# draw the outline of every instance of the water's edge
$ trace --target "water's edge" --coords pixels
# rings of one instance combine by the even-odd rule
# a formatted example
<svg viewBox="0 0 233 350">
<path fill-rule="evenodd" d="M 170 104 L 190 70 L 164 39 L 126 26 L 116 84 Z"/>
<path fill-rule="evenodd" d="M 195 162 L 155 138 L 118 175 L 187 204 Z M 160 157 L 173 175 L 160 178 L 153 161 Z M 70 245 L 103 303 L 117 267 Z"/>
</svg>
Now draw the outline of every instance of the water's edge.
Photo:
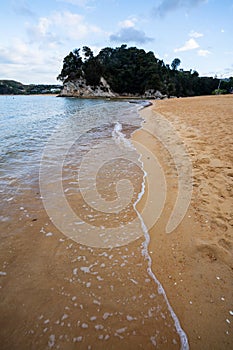
<svg viewBox="0 0 233 350">
<path fill-rule="evenodd" d="M 185 332 L 182 328 L 180 322 L 171 305 L 169 301 L 165 291 L 162 285 L 157 278 L 154 273 L 152 269 L 152 259 L 149 253 L 149 246 L 151 239 L 149 232 L 145 224 L 141 215 L 137 209 L 137 205 L 140 201 L 145 193 L 145 185 L 147 174 L 144 164 L 142 159 L 143 155 L 139 153 L 136 147 L 133 146 L 135 150 L 139 155 L 138 161 L 141 163 L 141 167 L 144 173 L 143 179 L 140 192 L 138 198 L 134 204 L 134 209 L 136 212 L 141 223 L 142 230 L 146 241 L 143 242 L 143 247 L 141 252 L 145 259 L 148 263 L 147 273 L 154 281 L 157 285 L 158 289 L 158 293 L 163 295 L 172 318 L 174 321 L 175 327 L 180 338 L 181 344 L 181 350 L 188 350 L 189 348 L 188 338 Z M 131 139 L 134 133 L 139 131 L 143 128 L 143 124 L 145 120 L 140 112 L 144 108 L 150 107 L 154 104 L 148 101 L 144 101 L 144 103 L 141 103 L 138 109 L 138 113 L 142 119 L 140 128 L 133 132 L 131 136 Z"/>
</svg>

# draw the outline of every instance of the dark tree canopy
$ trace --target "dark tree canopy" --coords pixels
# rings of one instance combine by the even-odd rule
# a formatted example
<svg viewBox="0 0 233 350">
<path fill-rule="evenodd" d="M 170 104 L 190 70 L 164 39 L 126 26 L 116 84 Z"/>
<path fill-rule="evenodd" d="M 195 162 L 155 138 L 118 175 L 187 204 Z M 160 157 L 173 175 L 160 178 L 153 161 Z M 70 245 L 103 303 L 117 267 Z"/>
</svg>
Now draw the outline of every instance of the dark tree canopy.
<svg viewBox="0 0 233 350">
<path fill-rule="evenodd" d="M 89 47 L 85 46 L 83 47 L 83 51 L 85 58 L 86 59 L 93 58 L 93 56 L 94 56 L 92 51 Z"/>
<path fill-rule="evenodd" d="M 82 59 L 79 53 L 80 49 L 75 49 L 66 56 L 63 61 L 63 67 L 61 72 L 57 79 L 63 81 L 63 82 L 69 80 L 81 77 Z"/>
<path fill-rule="evenodd" d="M 171 66 L 173 70 L 177 70 L 178 66 L 182 63 L 181 62 L 179 58 L 176 58 L 172 61 Z"/>
<path fill-rule="evenodd" d="M 82 49 L 82 55 L 80 55 L 80 49 L 75 49 L 66 56 L 63 61 L 63 67 L 58 78 L 64 83 L 81 77 L 86 79 L 87 84 L 94 87 L 100 84 L 100 77 L 105 78 L 113 91 L 120 94 L 126 94 L 142 95 L 148 90 L 158 90 L 169 96 L 173 95 L 178 96 L 189 96 L 210 94 L 218 88 L 219 79 L 210 77 L 199 77 L 198 71 L 185 71 L 177 68 L 181 65 L 180 59 L 176 58 L 172 61 L 171 66 L 165 65 L 163 61 L 155 57 L 152 51 L 146 52 L 142 49 L 131 47 L 127 48 L 126 44 L 119 47 L 113 48 L 108 47 L 104 48 L 95 56 L 90 48 L 85 45 Z M 230 78 L 228 85 L 223 85 L 227 92 L 233 85 L 233 78 Z"/>
</svg>

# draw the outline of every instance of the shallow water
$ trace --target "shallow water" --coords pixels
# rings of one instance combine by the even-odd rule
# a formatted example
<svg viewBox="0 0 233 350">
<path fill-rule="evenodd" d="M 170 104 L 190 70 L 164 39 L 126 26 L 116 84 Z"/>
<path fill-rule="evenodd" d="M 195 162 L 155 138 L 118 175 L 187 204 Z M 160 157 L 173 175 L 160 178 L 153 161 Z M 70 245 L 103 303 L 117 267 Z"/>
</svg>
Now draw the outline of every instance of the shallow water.
<svg viewBox="0 0 233 350">
<path fill-rule="evenodd" d="M 151 262 L 147 247 L 149 236 L 135 205 L 143 193 L 145 175 L 138 154 L 129 141 L 130 134 L 141 125 L 141 120 L 137 112 L 139 106 L 123 101 L 85 100 L 58 98 L 51 96 L 1 96 L 0 100 L 1 140 L 1 169 L 0 173 L 1 195 L 1 268 L 3 272 L 1 283 L 3 298 L 1 313 L 5 321 L 1 331 L 3 349 L 9 349 L 17 345 L 19 349 L 50 348 L 73 349 L 79 344 L 82 349 L 101 349 L 105 347 L 117 349 L 122 345 L 124 349 L 151 348 L 188 348 L 187 340 L 172 309 L 168 303 L 164 290 L 150 269 Z"/>
<path fill-rule="evenodd" d="M 62 128 L 63 142 L 66 143 L 72 138 L 75 146 L 79 142 L 79 153 L 89 148 L 90 135 L 97 140 L 107 136 L 107 132 L 111 133 L 115 120 L 124 119 L 126 113 L 125 108 L 127 105 L 127 110 L 135 110 L 135 106 L 130 106 L 125 102 L 112 102 L 101 100 L 82 100 L 58 98 L 51 96 L 0 96 L 0 183 L 2 203 L 1 211 L 9 213 L 7 203 L 13 201 L 20 193 L 31 188 L 38 180 L 38 175 L 41 164 L 41 159 L 44 149 L 50 138 L 57 129 Z M 140 123 L 137 116 L 136 120 L 132 120 L 132 123 Z M 114 116 L 114 109 L 120 117 Z M 85 113 L 88 109 L 92 113 Z"/>
</svg>

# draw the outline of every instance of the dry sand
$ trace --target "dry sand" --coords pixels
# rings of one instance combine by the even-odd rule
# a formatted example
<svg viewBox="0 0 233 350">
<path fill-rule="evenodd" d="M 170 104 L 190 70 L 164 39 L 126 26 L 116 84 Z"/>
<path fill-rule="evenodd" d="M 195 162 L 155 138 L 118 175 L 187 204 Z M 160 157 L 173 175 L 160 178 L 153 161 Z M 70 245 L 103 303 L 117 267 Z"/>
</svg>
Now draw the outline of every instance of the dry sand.
<svg viewBox="0 0 233 350">
<path fill-rule="evenodd" d="M 188 336 L 191 349 L 232 349 L 233 343 L 233 197 L 233 95 L 174 99 L 153 102 L 153 106 L 146 109 L 142 113 L 146 121 L 142 130 L 138 131 L 134 134 L 134 139 L 154 152 L 164 170 L 167 182 L 167 200 L 162 214 L 160 218 L 150 231 L 151 241 L 149 250 L 152 252 L 153 270 L 165 289 L 168 297 Z M 177 170 L 172 159 L 162 143 L 143 129 L 155 130 L 157 121 L 160 117 L 166 118 L 178 133 L 181 140 L 185 145 L 190 159 L 193 165 L 193 192 L 190 206 L 183 220 L 177 228 L 170 234 L 165 233 L 165 228 L 177 195 Z M 146 171 L 150 173 L 150 165 L 145 154 L 142 158 L 145 164 Z"/>
</svg>

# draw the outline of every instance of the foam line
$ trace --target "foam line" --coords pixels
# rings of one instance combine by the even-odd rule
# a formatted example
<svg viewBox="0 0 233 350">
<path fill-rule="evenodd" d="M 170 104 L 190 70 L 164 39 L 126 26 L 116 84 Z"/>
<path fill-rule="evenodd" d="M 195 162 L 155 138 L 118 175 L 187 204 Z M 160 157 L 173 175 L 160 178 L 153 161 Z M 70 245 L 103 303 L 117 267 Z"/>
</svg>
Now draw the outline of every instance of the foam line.
<svg viewBox="0 0 233 350">
<path fill-rule="evenodd" d="M 164 289 L 162 285 L 156 277 L 152 270 L 152 260 L 148 249 L 150 242 L 150 236 L 147 228 L 140 213 L 139 212 L 136 207 L 141 199 L 145 192 L 145 180 L 147 176 L 142 159 L 141 159 L 143 155 L 139 154 L 138 160 L 141 165 L 141 169 L 143 170 L 143 179 L 140 192 L 138 195 L 137 199 L 133 205 L 136 212 L 141 223 L 141 227 L 146 241 L 143 242 L 142 255 L 148 263 L 147 270 L 148 275 L 154 280 L 158 287 L 158 293 L 163 295 L 169 311 L 174 322 L 175 327 L 180 338 L 181 344 L 181 350 L 188 350 L 189 348 L 188 339 L 186 334 L 182 328 L 180 324 L 179 320 L 174 311 L 168 299 Z M 130 140 L 128 140 L 122 132 L 122 124 L 117 121 L 112 132 L 112 136 L 116 142 L 132 149 L 138 154 L 137 148 L 135 148 Z M 138 102 L 133 101 L 132 103 L 136 103 L 139 105 L 137 111 L 138 112 L 142 109 L 151 105 L 151 103 L 147 101 L 136 101 Z M 143 128 L 142 124 L 144 120 L 142 119 L 141 125 L 139 129 Z"/>
<path fill-rule="evenodd" d="M 118 122 L 117 121 L 114 127 L 114 130 L 112 132 L 112 136 L 116 143 L 121 144 L 122 144 L 127 147 L 137 152 L 136 150 L 130 141 L 125 136 L 121 131 L 122 131 L 122 124 Z"/>
<path fill-rule="evenodd" d="M 152 270 L 152 260 L 148 249 L 150 242 L 150 236 L 147 228 L 140 213 L 139 212 L 136 207 L 138 203 L 142 197 L 145 191 L 145 181 L 147 174 L 144 168 L 144 165 L 142 159 L 142 155 L 139 155 L 138 161 L 141 163 L 141 166 L 144 173 L 142 183 L 141 190 L 136 201 L 133 206 L 140 220 L 142 229 L 144 234 L 145 240 L 143 244 L 142 254 L 148 263 L 147 271 L 149 275 L 154 281 L 158 287 L 158 293 L 163 295 L 166 302 L 167 306 L 174 321 L 175 327 L 180 338 L 181 344 L 181 350 L 188 350 L 189 348 L 188 339 L 186 334 L 182 328 L 180 324 L 179 320 L 174 311 L 168 299 L 164 289 L 162 285 L 156 277 Z M 138 110 L 148 106 L 151 104 L 143 104 Z M 142 129 L 142 122 L 141 127 Z"/>
</svg>

